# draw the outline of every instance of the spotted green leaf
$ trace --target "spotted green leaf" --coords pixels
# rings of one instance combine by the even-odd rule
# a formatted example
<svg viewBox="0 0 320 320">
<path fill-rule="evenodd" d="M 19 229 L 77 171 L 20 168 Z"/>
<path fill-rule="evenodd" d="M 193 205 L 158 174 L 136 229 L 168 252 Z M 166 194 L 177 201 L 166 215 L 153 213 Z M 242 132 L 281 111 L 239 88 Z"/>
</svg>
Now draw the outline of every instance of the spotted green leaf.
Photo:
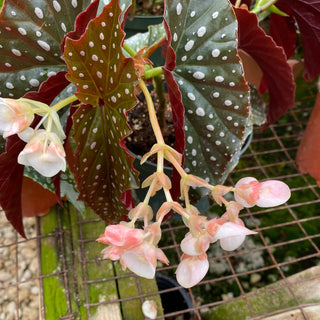
<svg viewBox="0 0 320 320">
<path fill-rule="evenodd" d="M 73 29 L 76 16 L 86 8 L 90 4 L 90 0 L 56 0 L 52 1 L 46 0 L 42 1 L 34 0 L 25 1 L 13 0 L 7 0 L 4 3 L 0 16 L 0 81 L 3 85 L 0 88 L 0 96 L 17 98 L 22 96 L 28 91 L 37 89 L 42 82 L 48 78 L 52 72 L 56 72 L 65 68 L 64 62 L 61 58 L 60 44 L 65 34 Z"/>
<path fill-rule="evenodd" d="M 225 176 L 228 164 L 232 157 L 242 146 L 245 128 L 249 118 L 248 93 L 248 88 L 244 79 L 242 66 L 237 53 L 237 22 L 229 1 L 225 0 L 200 1 L 194 0 L 168 0 L 165 16 L 172 36 L 172 46 L 176 53 L 176 66 L 173 72 L 175 79 L 179 85 L 185 110 L 185 137 L 186 141 L 185 158 L 185 169 L 214 183 L 221 183 Z"/>
<path fill-rule="evenodd" d="M 139 33 L 127 39 L 126 40 L 126 41 L 130 46 L 132 48 L 137 52 L 138 51 L 143 47 L 149 47 L 158 42 L 164 37 L 166 36 L 166 34 L 163 23 L 161 23 L 162 24 L 148 26 L 148 32 L 144 33 Z"/>
<path fill-rule="evenodd" d="M 64 58 L 69 68 L 68 79 L 76 85 L 77 89 L 76 95 L 83 104 L 76 112 L 73 117 L 74 125 L 74 139 L 77 145 L 74 174 L 77 184 L 77 188 L 80 192 L 80 198 L 106 221 L 111 222 L 119 221 L 127 212 L 120 200 L 121 194 L 130 188 L 137 187 L 137 174 L 132 168 L 132 161 L 130 157 L 120 145 L 122 140 L 130 133 L 126 120 L 125 112 L 136 104 L 136 99 L 134 95 L 134 86 L 137 80 L 132 59 L 124 57 L 120 46 L 124 36 L 123 32 L 119 23 L 120 8 L 117 0 L 104 7 L 102 14 L 89 23 L 86 31 L 80 40 L 66 39 Z"/>
</svg>

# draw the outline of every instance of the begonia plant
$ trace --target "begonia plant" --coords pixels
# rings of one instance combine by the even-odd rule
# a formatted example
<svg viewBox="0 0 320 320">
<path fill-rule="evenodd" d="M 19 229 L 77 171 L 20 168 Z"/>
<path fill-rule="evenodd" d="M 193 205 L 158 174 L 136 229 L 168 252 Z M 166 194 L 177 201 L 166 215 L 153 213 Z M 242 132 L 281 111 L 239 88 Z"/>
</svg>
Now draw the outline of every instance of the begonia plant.
<svg viewBox="0 0 320 320">
<path fill-rule="evenodd" d="M 228 174 L 238 162 L 241 149 L 252 129 L 254 122 L 267 127 L 293 106 L 295 87 L 292 69 L 287 60 L 293 53 L 298 29 L 302 39 L 305 58 L 305 77 L 310 80 L 320 73 L 320 62 L 313 49 L 320 44 L 318 32 L 314 46 L 310 41 L 310 31 L 319 8 L 317 1 L 230 1 L 166 0 L 162 25 L 150 26 L 147 33 L 125 38 L 125 25 L 132 0 L 91 1 L 87 0 L 53 1 L 31 1 L 5 0 L 0 15 L 0 129 L 4 136 L 5 150 L 0 156 L 0 203 L 13 227 L 23 236 L 21 193 L 24 179 L 28 177 L 44 188 L 55 193 L 59 204 L 65 198 L 81 210 L 86 206 L 92 208 L 108 225 L 96 240 L 108 246 L 102 252 L 104 259 L 119 260 L 123 268 L 128 268 L 140 276 L 153 279 L 158 260 L 165 264 L 169 262 L 163 251 L 157 247 L 161 237 L 161 224 L 172 211 L 181 216 L 189 231 L 181 243 L 182 258 L 177 270 L 177 280 L 184 287 L 194 286 L 205 276 L 209 267 L 206 252 L 211 244 L 218 241 L 224 250 L 235 250 L 242 244 L 246 236 L 255 233 L 247 228 L 239 217 L 240 209 L 256 205 L 264 207 L 281 205 L 290 198 L 290 189 L 281 181 L 258 181 L 252 177 L 243 178 L 234 186 L 222 186 Z M 148 190 L 144 199 L 134 205 L 129 191 L 140 186 L 137 170 L 133 168 L 133 158 L 125 144 L 125 139 L 132 132 L 127 123 L 128 112 L 136 105 L 139 91 L 143 92 L 156 143 L 141 158 L 142 165 L 152 155 L 156 155 L 156 171 L 140 185 Z M 147 84 L 152 83 L 160 95 L 166 82 L 173 117 L 175 136 L 174 148 L 166 144 L 157 118 L 157 114 Z M 265 121 L 257 120 L 257 111 L 253 106 L 253 91 L 248 84 L 250 73 L 245 72 L 247 56 L 255 61 L 263 76 L 258 88 L 261 92 L 267 90 L 269 98 Z M 225 207 L 225 213 L 219 218 L 209 219 L 197 209 L 190 196 L 190 188 L 201 190 L 201 196 L 209 196 L 218 204 Z M 156 213 L 148 202 L 160 190 L 164 190 L 165 200 Z M 154 67 L 150 55 L 160 47 L 164 58 L 164 66 Z M 270 19 L 271 38 L 259 25 L 259 19 Z M 174 168 L 171 178 L 164 171 L 165 159 Z M 224 197 L 229 193 L 234 193 L 234 200 Z M 138 227 L 137 220 L 142 220 L 142 228 Z"/>
</svg>

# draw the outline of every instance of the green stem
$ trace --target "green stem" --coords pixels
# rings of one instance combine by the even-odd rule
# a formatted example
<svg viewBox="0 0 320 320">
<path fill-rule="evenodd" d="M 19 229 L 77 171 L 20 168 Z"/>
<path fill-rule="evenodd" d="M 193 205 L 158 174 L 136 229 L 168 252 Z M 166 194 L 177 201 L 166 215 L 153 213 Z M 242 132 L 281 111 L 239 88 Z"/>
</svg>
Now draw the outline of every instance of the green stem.
<svg viewBox="0 0 320 320">
<path fill-rule="evenodd" d="M 71 96 L 70 96 L 58 102 L 58 103 L 51 107 L 52 110 L 57 111 L 58 111 L 68 105 L 77 100 L 79 99 L 74 95 L 73 95 Z"/>
<path fill-rule="evenodd" d="M 143 80 L 140 80 L 139 85 L 145 97 L 148 109 L 149 116 L 152 128 L 158 144 L 165 144 L 160 127 L 157 118 L 153 102 L 150 93 Z"/>
<path fill-rule="evenodd" d="M 163 74 L 162 67 L 160 66 L 158 67 L 156 67 L 145 71 L 144 77 L 145 79 L 149 79 Z"/>
<path fill-rule="evenodd" d="M 259 1 L 258 4 L 257 2 L 258 6 L 254 6 L 256 7 L 251 10 L 252 13 L 256 13 L 257 14 L 262 12 L 269 8 L 271 6 L 275 4 L 278 0 L 271 0 L 269 1 L 265 4 L 261 6 L 259 6 Z"/>
<path fill-rule="evenodd" d="M 136 51 L 125 41 L 123 43 L 123 49 L 132 57 L 134 57 L 136 55 Z"/>
</svg>

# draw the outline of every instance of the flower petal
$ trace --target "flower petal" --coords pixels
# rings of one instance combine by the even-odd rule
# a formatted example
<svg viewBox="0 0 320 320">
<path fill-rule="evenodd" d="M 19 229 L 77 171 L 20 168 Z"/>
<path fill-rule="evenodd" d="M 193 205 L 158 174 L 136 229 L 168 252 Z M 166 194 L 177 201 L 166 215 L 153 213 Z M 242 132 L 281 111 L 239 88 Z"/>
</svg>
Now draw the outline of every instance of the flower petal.
<svg viewBox="0 0 320 320">
<path fill-rule="evenodd" d="M 239 235 L 237 236 L 227 237 L 220 240 L 220 245 L 222 249 L 228 251 L 232 251 L 240 247 L 241 245 L 244 241 L 246 236 L 244 235 Z"/>
<path fill-rule="evenodd" d="M 186 288 L 189 288 L 194 286 L 200 282 L 205 276 L 208 271 L 209 267 L 209 263 L 207 259 L 200 259 L 197 257 L 187 257 L 180 262 L 176 271 L 177 282 L 182 286 Z"/>
<path fill-rule="evenodd" d="M 139 276 L 149 279 L 153 279 L 155 274 L 155 266 L 148 262 L 143 256 L 136 254 L 136 252 L 126 252 L 122 255 L 122 259 L 130 270 Z"/>
<path fill-rule="evenodd" d="M 291 194 L 290 188 L 283 182 L 282 181 L 274 180 L 270 180 L 268 181 L 262 182 L 259 190 L 259 194 L 260 196 L 256 203 L 259 207 L 272 207 L 280 205 L 284 203 L 290 198 Z"/>
<path fill-rule="evenodd" d="M 220 240 L 224 238 L 237 236 L 242 235 L 246 235 L 255 234 L 257 233 L 253 231 L 240 224 L 238 224 L 242 222 L 235 223 L 233 222 L 226 222 L 220 227 L 218 231 L 215 235 L 214 237 L 218 240 Z M 241 221 L 240 218 L 239 221 Z"/>
</svg>

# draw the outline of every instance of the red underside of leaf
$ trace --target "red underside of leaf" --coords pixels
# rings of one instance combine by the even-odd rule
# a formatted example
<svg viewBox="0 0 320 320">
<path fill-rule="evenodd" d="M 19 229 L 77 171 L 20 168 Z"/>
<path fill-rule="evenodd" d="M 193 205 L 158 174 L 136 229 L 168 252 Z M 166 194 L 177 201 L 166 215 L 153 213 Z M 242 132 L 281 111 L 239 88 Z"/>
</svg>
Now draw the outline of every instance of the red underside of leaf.
<svg viewBox="0 0 320 320">
<path fill-rule="evenodd" d="M 0 202 L 2 207 L 6 214 L 7 218 L 15 229 L 24 237 L 25 237 L 24 229 L 22 221 L 21 198 L 22 183 L 24 166 L 17 163 L 17 158 L 19 154 L 25 146 L 25 142 L 19 139 L 17 135 L 15 135 L 8 138 L 6 144 L 6 152 L 0 155 Z M 69 84 L 65 77 L 66 71 L 61 71 L 50 78 L 39 87 L 39 92 L 30 92 L 25 95 L 24 98 L 32 99 L 38 101 L 48 104 L 50 104 L 55 97 Z M 37 118 L 32 125 L 33 126 L 40 120 Z"/>
<path fill-rule="evenodd" d="M 293 15 L 296 20 L 298 24 L 301 35 L 303 46 L 305 65 L 305 69 L 304 76 L 306 80 L 310 81 L 314 79 L 320 72 L 320 61 L 319 57 L 320 53 L 320 29 L 319 24 L 320 8 L 320 4 L 319 0 L 280 0 L 276 3 L 278 8 Z"/>
<path fill-rule="evenodd" d="M 287 57 L 287 59 L 291 58 L 294 54 L 296 45 L 297 36 L 296 31 L 295 22 L 292 16 L 290 17 L 284 17 L 277 14 L 272 13 L 270 16 L 270 26 L 269 33 L 278 46 L 283 47 Z"/>
<path fill-rule="evenodd" d="M 16 136 L 7 138 L 6 153 L 0 155 L 0 202 L 8 220 L 21 236 L 25 237 L 24 227 L 22 222 L 21 199 L 22 181 L 24 166 L 17 164 L 17 157 L 23 148 L 25 143 Z"/>
<path fill-rule="evenodd" d="M 238 8 L 234 8 L 238 20 L 239 28 L 239 48 L 251 55 L 256 61 L 262 70 L 268 87 L 270 99 L 267 118 L 267 122 L 264 127 L 265 128 L 279 119 L 282 115 L 286 113 L 288 109 L 294 105 L 295 97 L 295 85 L 291 67 L 287 62 L 284 50 L 276 45 L 272 38 L 266 35 L 264 31 L 258 26 L 258 22 L 256 14 L 252 13 L 245 9 Z"/>
</svg>

